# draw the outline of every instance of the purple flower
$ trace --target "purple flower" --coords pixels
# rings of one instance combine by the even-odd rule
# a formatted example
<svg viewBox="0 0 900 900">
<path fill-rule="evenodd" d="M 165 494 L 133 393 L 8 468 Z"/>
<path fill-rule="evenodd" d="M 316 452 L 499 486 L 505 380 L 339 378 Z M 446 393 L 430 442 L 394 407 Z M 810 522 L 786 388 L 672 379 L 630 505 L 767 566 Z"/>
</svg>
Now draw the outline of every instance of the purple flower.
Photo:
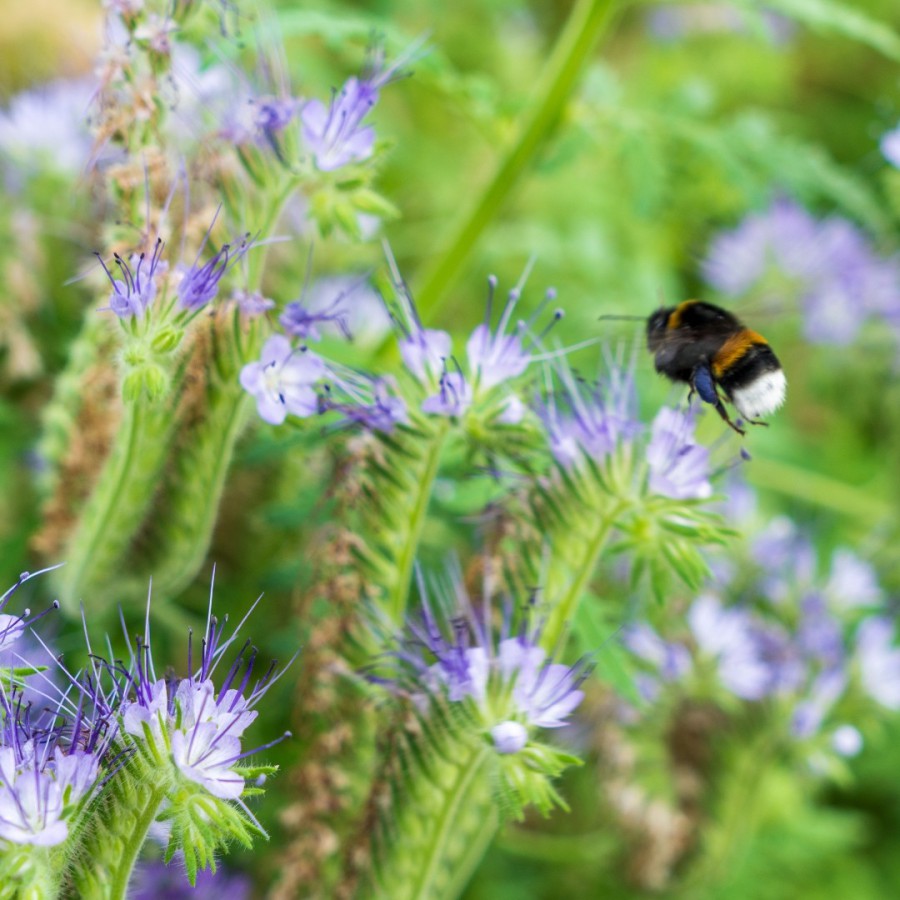
<svg viewBox="0 0 900 900">
<path fill-rule="evenodd" d="M 498 641 L 490 629 L 488 609 L 475 610 L 457 572 L 450 574 L 448 596 L 439 596 L 440 611 L 435 613 L 425 593 L 424 583 L 420 578 L 423 606 L 420 621 L 410 621 L 396 654 L 397 669 L 392 679 L 380 679 L 422 697 L 440 693 L 452 703 L 467 703 L 478 718 L 486 734 L 490 735 L 498 753 L 506 754 L 519 752 L 528 742 L 530 730 L 537 728 L 557 728 L 564 725 L 584 696 L 579 687 L 589 671 L 584 662 L 568 666 L 553 662 L 539 645 L 540 631 L 521 627 L 518 634 L 511 634 L 511 607 L 507 606 Z"/>
<path fill-rule="evenodd" d="M 255 397 L 259 414 L 269 424 L 282 424 L 289 413 L 302 418 L 317 414 L 319 410 L 319 395 L 313 386 L 326 374 L 325 365 L 319 357 L 305 348 L 293 349 L 288 338 L 282 335 L 272 335 L 263 347 L 260 360 L 246 365 L 241 369 L 240 382 L 244 389 Z"/>
<path fill-rule="evenodd" d="M 300 114 L 303 138 L 317 168 L 322 171 L 332 171 L 352 162 L 360 162 L 371 156 L 375 137 L 374 128 L 362 123 L 378 100 L 381 89 L 396 78 L 401 69 L 418 55 L 422 41 L 416 41 L 391 64 L 387 66 L 381 47 L 375 50 L 361 78 L 352 77 L 334 94 L 328 108 L 318 99 L 309 100 L 303 107 Z"/>
<path fill-rule="evenodd" d="M 165 244 L 158 238 L 151 259 L 147 261 L 146 254 L 132 255 L 129 262 L 124 261 L 118 254 L 114 254 L 114 264 L 118 269 L 119 278 L 116 278 L 98 253 L 96 255 L 113 288 L 109 306 L 102 309 L 112 311 L 121 319 L 142 316 L 153 302 L 157 289 L 156 278 L 166 272 L 168 265 L 160 258 Z"/>
<path fill-rule="evenodd" d="M 856 653 L 859 664 L 863 686 L 867 693 L 882 706 L 894 710 L 900 709 L 900 650 L 894 646 L 894 625 L 889 619 L 878 617 L 872 617 L 861 623 L 856 636 Z"/>
<path fill-rule="evenodd" d="M 472 397 L 470 388 L 461 372 L 445 372 L 441 376 L 438 386 L 438 392 L 423 401 L 421 408 L 425 413 L 457 417 L 463 415 L 472 403 Z"/>
<path fill-rule="evenodd" d="M 349 373 L 335 380 L 334 388 L 327 386 L 325 395 L 320 402 L 321 411 L 335 411 L 341 414 L 347 423 L 359 424 L 368 429 L 389 433 L 399 424 L 408 423 L 408 415 L 405 400 L 391 393 L 392 385 L 387 379 L 370 378 L 354 373 Z M 332 367 L 332 372 L 336 373 L 336 367 Z"/>
<path fill-rule="evenodd" d="M 809 341 L 845 345 L 853 340 L 867 315 L 896 316 L 900 291 L 900 263 L 896 259 L 879 257 L 865 234 L 852 222 L 834 215 L 819 221 L 791 200 L 779 199 L 763 212 L 748 215 L 738 227 L 715 237 L 703 265 L 704 276 L 710 284 L 728 296 L 740 296 L 755 288 L 800 301 L 804 313 L 804 329 Z"/>
<path fill-rule="evenodd" d="M 712 495 L 712 487 L 709 481 L 709 450 L 693 442 L 693 416 L 664 406 L 654 419 L 651 432 L 651 439 L 647 448 L 646 457 L 649 468 L 649 487 L 653 492 L 676 499 L 705 499 Z"/>
<path fill-rule="evenodd" d="M 445 362 L 450 355 L 452 347 L 451 336 L 445 331 L 425 329 L 415 322 L 409 332 L 399 343 L 401 356 L 406 367 L 420 382 L 431 383 L 445 371 Z"/>
<path fill-rule="evenodd" d="M 129 669 L 103 661 L 95 663 L 95 680 L 99 685 L 104 670 L 114 678 L 108 694 L 101 694 L 102 703 L 116 712 L 122 731 L 134 746 L 156 759 L 168 758 L 181 777 L 202 787 L 215 797 L 227 800 L 238 800 L 244 789 L 244 778 L 238 765 L 250 752 L 242 752 L 241 736 L 257 716 L 255 707 L 278 676 L 274 662 L 261 676 L 254 678 L 257 651 L 246 642 L 238 651 L 234 660 L 217 687 L 212 678 L 237 634 L 224 639 L 227 618 L 220 624 L 209 612 L 199 666 L 182 679 L 169 670 L 162 678 L 156 675 L 147 632 L 139 639 Z M 188 659 L 191 666 L 193 646 L 189 637 Z"/>
<path fill-rule="evenodd" d="M 318 325 L 334 325 L 347 340 L 353 339 L 349 324 L 349 308 L 343 303 L 356 289 L 364 286 L 365 282 L 357 280 L 352 281 L 348 284 L 343 279 L 331 279 L 330 284 L 337 288 L 335 293 L 322 303 L 328 289 L 324 283 L 319 283 L 307 302 L 300 300 L 288 303 L 279 321 L 287 333 L 304 340 L 320 341 L 321 337 Z"/>
<path fill-rule="evenodd" d="M 68 836 L 68 822 L 81 800 L 95 787 L 99 766 L 97 755 L 72 749 L 66 754 L 58 747 L 49 752 L 47 748 L 36 746 L 33 740 L 15 742 L 12 746 L 0 746 L 0 838 L 12 843 L 46 847 L 62 843 Z"/>
<path fill-rule="evenodd" d="M 831 668 L 842 665 L 844 658 L 844 649 L 843 630 L 839 621 L 828 611 L 824 598 L 817 594 L 812 594 L 803 599 L 801 606 L 801 618 L 796 637 L 798 646 L 804 654 L 827 668 Z"/>
<path fill-rule="evenodd" d="M 841 669 L 833 669 L 824 672 L 816 679 L 807 698 L 797 705 L 792 718 L 791 731 L 796 738 L 805 739 L 818 733 L 827 715 L 846 689 L 848 679 Z"/>
<path fill-rule="evenodd" d="M 830 577 L 824 591 L 836 609 L 847 609 L 876 606 L 880 605 L 883 599 L 883 592 L 874 569 L 849 549 L 840 548 L 833 553 Z"/>
<path fill-rule="evenodd" d="M 13 97 L 8 108 L 0 111 L 0 158 L 10 164 L 10 178 L 13 174 L 12 167 L 21 170 L 50 169 L 74 176 L 88 164 L 90 153 L 91 139 L 87 123 L 88 108 L 96 92 L 95 87 L 86 80 L 59 80 L 19 94 Z"/>
<path fill-rule="evenodd" d="M 233 293 L 232 298 L 243 314 L 251 318 L 260 316 L 276 306 L 275 301 L 265 297 L 258 291 L 252 292 L 241 290 L 237 290 Z"/>
<path fill-rule="evenodd" d="M 129 900 L 223 900 L 251 900 L 252 886 L 250 879 L 242 873 L 230 872 L 217 865 L 216 871 L 205 870 L 198 872 L 195 885 L 190 885 L 182 868 L 176 864 L 166 864 L 161 861 L 138 863 L 132 874 L 128 888 Z"/>
<path fill-rule="evenodd" d="M 353 77 L 349 79 L 341 89 L 335 93 L 328 108 L 318 99 L 310 100 L 304 105 L 300 114 L 303 138 L 314 160 L 316 167 L 322 171 L 332 171 L 353 162 L 362 161 L 370 156 L 374 146 L 375 132 L 371 126 L 365 126 L 361 123 L 376 103 L 379 95 L 379 85 Z"/>
<path fill-rule="evenodd" d="M 68 836 L 70 822 L 97 786 L 102 761 L 116 732 L 107 716 L 99 715 L 92 719 L 86 715 L 83 702 L 74 707 L 65 692 L 54 706 L 48 705 L 45 693 L 40 707 L 25 702 L 18 686 L 0 691 L 0 841 L 46 847 L 62 843 Z"/>
<path fill-rule="evenodd" d="M 723 687 L 740 698 L 747 700 L 758 700 L 770 692 L 772 685 L 772 673 L 761 655 L 750 616 L 745 611 L 724 608 L 716 597 L 704 595 L 696 599 L 688 613 L 688 624 L 701 653 L 715 661 L 718 677 Z"/>
<path fill-rule="evenodd" d="M 664 641 L 648 624 L 636 623 L 626 629 L 622 638 L 627 648 L 643 660 L 654 666 L 664 681 L 679 680 L 690 668 L 690 653 L 683 645 Z"/>
<path fill-rule="evenodd" d="M 882 155 L 893 167 L 900 168 L 900 124 L 897 127 L 887 132 L 881 137 L 879 144 Z"/>
<path fill-rule="evenodd" d="M 621 442 L 630 440 L 640 432 L 642 426 L 636 417 L 633 373 L 609 360 L 608 376 L 590 388 L 578 381 L 570 368 L 564 364 L 557 365 L 555 372 L 561 383 L 561 390 L 548 396 L 539 406 L 538 411 L 546 429 L 553 457 L 562 467 L 571 468 L 580 463 L 584 457 L 600 462 L 611 454 Z"/>
<path fill-rule="evenodd" d="M 252 246 L 249 240 L 249 235 L 244 235 L 235 246 L 226 242 L 206 263 L 200 264 L 200 257 L 208 240 L 210 232 L 215 222 L 214 218 L 194 262 L 191 266 L 178 266 L 182 276 L 177 288 L 180 306 L 187 311 L 194 312 L 204 307 L 216 296 L 221 279 L 241 258 Z"/>
</svg>

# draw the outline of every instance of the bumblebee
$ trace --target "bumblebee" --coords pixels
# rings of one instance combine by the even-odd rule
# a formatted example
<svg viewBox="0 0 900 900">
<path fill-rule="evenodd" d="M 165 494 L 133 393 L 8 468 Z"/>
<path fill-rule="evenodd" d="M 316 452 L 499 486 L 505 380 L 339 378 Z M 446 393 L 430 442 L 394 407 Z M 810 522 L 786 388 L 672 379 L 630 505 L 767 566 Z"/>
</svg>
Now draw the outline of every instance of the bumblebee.
<svg viewBox="0 0 900 900">
<path fill-rule="evenodd" d="M 648 317 L 646 329 L 648 348 L 654 357 L 656 371 L 674 381 L 687 383 L 702 400 L 712 405 L 729 426 L 743 436 L 744 429 L 730 418 L 719 394 L 719 388 L 743 419 L 752 424 L 766 425 L 759 419 L 778 409 L 785 402 L 786 378 L 778 359 L 765 338 L 744 326 L 732 313 L 712 304 L 690 299 L 674 307 L 661 308 Z"/>
</svg>

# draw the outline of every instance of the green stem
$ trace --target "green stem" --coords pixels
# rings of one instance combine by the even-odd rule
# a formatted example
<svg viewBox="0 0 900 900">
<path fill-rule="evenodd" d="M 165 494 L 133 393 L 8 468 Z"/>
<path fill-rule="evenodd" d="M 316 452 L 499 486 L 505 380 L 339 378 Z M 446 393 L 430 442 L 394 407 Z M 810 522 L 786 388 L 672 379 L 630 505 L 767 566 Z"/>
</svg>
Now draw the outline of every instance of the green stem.
<svg viewBox="0 0 900 900">
<path fill-rule="evenodd" d="M 555 592 L 549 578 L 547 587 L 548 599 L 555 603 L 548 616 L 546 625 L 542 633 L 541 642 L 546 648 L 553 648 L 557 646 L 564 635 L 575 613 L 585 588 L 594 573 L 601 553 L 620 514 L 624 508 L 624 504 L 619 503 L 606 515 L 599 518 L 595 531 L 589 537 L 582 558 L 576 568 L 576 574 L 558 601 L 553 601 Z"/>
<path fill-rule="evenodd" d="M 442 893 L 444 900 L 453 900 L 461 894 L 469 882 L 499 830 L 500 822 L 499 815 L 496 807 L 492 805 L 483 817 L 478 832 L 472 835 L 466 843 L 463 858 L 454 865 L 451 880 Z"/>
<path fill-rule="evenodd" d="M 577 0 L 547 62 L 516 138 L 499 161 L 490 181 L 475 204 L 459 222 L 442 255 L 425 271 L 415 292 L 417 306 L 423 319 L 431 319 L 455 280 L 479 237 L 494 217 L 523 174 L 529 167 L 542 144 L 561 116 L 586 60 L 620 4 L 619 0 Z M 386 341 L 376 351 L 380 356 L 389 346 Z"/>
<path fill-rule="evenodd" d="M 142 520 L 156 489 L 159 471 L 168 448 L 175 417 L 173 407 L 167 403 L 152 406 L 142 398 L 125 405 L 122 420 L 110 455 L 98 476 L 91 495 L 80 514 L 65 555 L 67 564 L 58 571 L 61 604 L 68 613 L 75 614 L 82 598 L 102 602 L 93 592 L 101 589 L 109 573 L 125 553 Z"/>
<path fill-rule="evenodd" d="M 156 789 L 147 793 L 142 805 L 136 812 L 135 819 L 127 834 L 122 836 L 122 846 L 121 853 L 117 855 L 117 863 L 111 874 L 111 883 L 107 900 L 124 900 L 133 868 L 150 828 L 157 816 L 160 806 L 166 796 L 166 790 Z"/>
<path fill-rule="evenodd" d="M 428 900 L 437 896 L 450 900 L 457 894 L 451 893 L 450 888 L 460 889 L 465 883 L 460 884 L 460 874 L 455 873 L 449 885 L 438 893 L 438 877 L 447 864 L 447 847 L 451 837 L 456 844 L 461 836 L 455 833 L 462 812 L 471 813 L 467 808 L 473 801 L 472 795 L 477 789 L 479 779 L 486 779 L 485 766 L 490 751 L 486 745 L 478 749 L 471 760 L 459 760 L 454 780 L 443 790 L 445 802 L 433 821 L 421 861 L 418 878 L 410 885 L 409 900 Z M 479 821 L 479 835 L 485 819 L 496 819 L 496 810 L 491 806 L 492 813 Z M 470 860 L 471 869 L 478 860 Z"/>
<path fill-rule="evenodd" d="M 449 423 L 441 423 L 426 454 L 424 468 L 416 485 L 417 491 L 406 534 L 401 546 L 396 571 L 396 577 L 388 597 L 388 611 L 392 621 L 397 624 L 402 624 L 406 609 L 412 573 L 431 497 L 434 482 L 438 473 L 441 455 L 449 428 Z"/>
</svg>

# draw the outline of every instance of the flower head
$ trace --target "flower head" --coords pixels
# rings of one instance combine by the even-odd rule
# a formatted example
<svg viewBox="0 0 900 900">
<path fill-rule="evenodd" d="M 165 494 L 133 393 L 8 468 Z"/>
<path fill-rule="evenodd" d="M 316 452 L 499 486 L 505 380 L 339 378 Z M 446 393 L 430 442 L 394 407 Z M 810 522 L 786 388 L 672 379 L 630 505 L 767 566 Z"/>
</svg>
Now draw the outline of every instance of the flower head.
<svg viewBox="0 0 900 900">
<path fill-rule="evenodd" d="M 643 427 L 637 418 L 632 370 L 609 359 L 607 377 L 590 386 L 576 379 L 574 372 L 564 363 L 559 364 L 554 371 L 561 383 L 561 390 L 550 392 L 538 409 L 545 426 L 553 457 L 563 467 L 570 468 L 580 463 L 585 458 L 601 461 L 610 455 L 622 441 L 632 440 Z"/>
<path fill-rule="evenodd" d="M 104 716 L 88 719 L 81 704 L 73 709 L 64 694 L 54 708 L 44 705 L 38 710 L 24 702 L 19 688 L 0 691 L 0 842 L 38 846 L 53 846 L 65 841 L 69 832 L 68 823 L 82 804 L 97 786 L 103 760 L 115 733 L 115 726 Z"/>
<path fill-rule="evenodd" d="M 325 365 L 321 358 L 304 347 L 294 349 L 288 338 L 282 335 L 274 335 L 265 342 L 259 361 L 249 363 L 241 369 L 240 382 L 244 389 L 255 397 L 259 414 L 269 424 L 281 424 L 289 414 L 304 418 L 314 415 L 320 411 L 319 396 L 314 386 L 326 373 Z"/>
<path fill-rule="evenodd" d="M 109 306 L 104 308 L 110 310 L 122 319 L 142 316 L 153 302 L 157 288 L 156 279 L 165 273 L 168 267 L 167 263 L 161 258 L 164 247 L 162 240 L 158 238 L 149 261 L 144 253 L 131 256 L 129 261 L 125 261 L 120 255 L 114 254 L 114 265 L 119 273 L 117 278 L 98 253 L 97 257 L 112 286 Z"/>
<path fill-rule="evenodd" d="M 101 702 L 115 712 L 123 733 L 137 748 L 152 745 L 151 755 L 168 757 L 179 776 L 203 788 L 216 798 L 235 800 L 243 793 L 245 780 L 237 765 L 248 753 L 242 751 L 241 739 L 245 730 L 257 718 L 255 707 L 279 674 L 274 663 L 261 676 L 256 673 L 257 651 L 246 642 L 238 651 L 232 663 L 218 684 L 215 673 L 237 635 L 225 638 L 226 618 L 220 623 L 210 612 L 201 646 L 199 666 L 192 671 L 193 641 L 189 636 L 187 676 L 180 678 L 170 670 L 163 676 L 157 676 L 150 647 L 149 632 L 139 639 L 128 670 L 106 663 L 99 663 L 117 679 L 108 694 L 101 694 Z"/>
<path fill-rule="evenodd" d="M 690 413 L 663 407 L 654 419 L 646 455 L 649 468 L 649 488 L 656 493 L 677 499 L 705 499 L 712 495 L 712 487 L 709 481 L 709 452 L 707 448 L 693 442 L 693 418 Z"/>
<path fill-rule="evenodd" d="M 335 91 L 328 107 L 318 99 L 307 100 L 300 113 L 303 139 L 318 169 L 322 171 L 333 171 L 353 162 L 360 162 L 371 156 L 374 147 L 375 133 L 372 127 L 363 123 L 377 102 L 382 88 L 397 77 L 399 69 L 409 61 L 417 48 L 416 44 L 390 66 L 385 65 L 383 52 L 377 50 L 362 78 L 351 77 L 340 90 Z"/>
<path fill-rule="evenodd" d="M 804 329 L 809 340 L 820 343 L 846 344 L 853 340 L 866 317 L 872 315 L 897 316 L 897 295 L 900 290 L 900 263 L 894 258 L 879 258 L 867 236 L 853 223 L 836 215 L 819 220 L 795 203 L 782 197 L 766 210 L 749 215 L 736 228 L 715 237 L 703 265 L 704 274 L 708 282 L 726 295 L 739 296 L 751 290 L 761 290 L 772 296 L 798 300 L 804 313 Z"/>
<path fill-rule="evenodd" d="M 6 161 L 17 171 L 49 166 L 54 170 L 74 175 L 89 162 L 91 140 L 87 124 L 87 112 L 96 88 L 85 80 L 64 81 L 60 80 L 19 94 L 13 97 L 8 108 L 0 111 L 0 158 Z"/>
<path fill-rule="evenodd" d="M 490 609 L 475 609 L 464 588 L 458 572 L 451 572 L 446 583 L 437 587 L 436 606 L 426 597 L 424 580 L 420 578 L 423 603 L 420 619 L 409 622 L 396 654 L 397 670 L 390 681 L 420 697 L 440 694 L 452 703 L 468 703 L 499 754 L 516 753 L 526 746 L 534 729 L 562 727 L 584 696 L 580 686 L 590 669 L 584 661 L 568 666 L 554 662 L 540 645 L 540 629 L 523 624 L 514 634 L 511 627 L 512 611 L 506 608 L 499 634 L 495 635 L 489 620 Z"/>
<path fill-rule="evenodd" d="M 218 212 L 206 234 L 193 264 L 189 266 L 179 265 L 181 276 L 177 289 L 180 307 L 190 312 L 194 312 L 206 306 L 217 295 L 220 282 L 225 275 L 246 253 L 252 246 L 249 234 L 243 235 L 237 243 L 226 243 L 204 263 L 200 264 L 200 259 L 214 225 Z"/>
</svg>

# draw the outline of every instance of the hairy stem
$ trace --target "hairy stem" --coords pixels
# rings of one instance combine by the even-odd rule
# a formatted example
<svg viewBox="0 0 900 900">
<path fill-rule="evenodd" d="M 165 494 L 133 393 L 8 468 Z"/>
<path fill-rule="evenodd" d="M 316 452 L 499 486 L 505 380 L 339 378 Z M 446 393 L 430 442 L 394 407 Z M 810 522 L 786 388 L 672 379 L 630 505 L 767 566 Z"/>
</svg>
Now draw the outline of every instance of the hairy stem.
<svg viewBox="0 0 900 900">
<path fill-rule="evenodd" d="M 143 799 L 140 806 L 134 810 L 128 833 L 121 842 L 121 851 L 117 854 L 115 867 L 112 872 L 108 900 L 124 900 L 133 869 L 150 828 L 157 816 L 161 805 L 166 796 L 165 790 L 158 789 L 136 794 Z"/>
<path fill-rule="evenodd" d="M 546 590 L 548 601 L 553 604 L 547 618 L 547 622 L 542 634 L 542 642 L 546 648 L 557 647 L 574 616 L 586 586 L 594 574 L 602 551 L 623 508 L 623 504 L 618 504 L 607 514 L 597 518 L 594 530 L 589 533 L 580 553 L 576 564 L 572 566 L 557 558 L 551 564 L 551 570 L 548 574 Z M 556 600 L 556 583 L 564 578 L 561 595 Z"/>
<path fill-rule="evenodd" d="M 57 571 L 61 605 L 70 614 L 76 614 L 81 600 L 89 597 L 94 605 L 104 602 L 99 591 L 116 581 L 110 576 L 127 551 L 131 541 L 142 522 L 156 490 L 161 469 L 170 444 L 176 416 L 173 406 L 165 402 L 153 406 L 141 398 L 126 405 L 111 453 L 100 473 L 70 537 L 65 556 L 67 564 Z"/>
<path fill-rule="evenodd" d="M 400 545 L 394 581 L 389 590 L 387 608 L 392 621 L 397 624 L 402 624 L 407 605 L 412 573 L 430 501 L 435 479 L 438 473 L 441 455 L 449 427 L 446 423 L 442 423 L 433 437 L 424 457 L 422 469 L 414 485 L 415 493 L 408 520 L 404 520 L 405 532 L 399 536 Z"/>
</svg>

